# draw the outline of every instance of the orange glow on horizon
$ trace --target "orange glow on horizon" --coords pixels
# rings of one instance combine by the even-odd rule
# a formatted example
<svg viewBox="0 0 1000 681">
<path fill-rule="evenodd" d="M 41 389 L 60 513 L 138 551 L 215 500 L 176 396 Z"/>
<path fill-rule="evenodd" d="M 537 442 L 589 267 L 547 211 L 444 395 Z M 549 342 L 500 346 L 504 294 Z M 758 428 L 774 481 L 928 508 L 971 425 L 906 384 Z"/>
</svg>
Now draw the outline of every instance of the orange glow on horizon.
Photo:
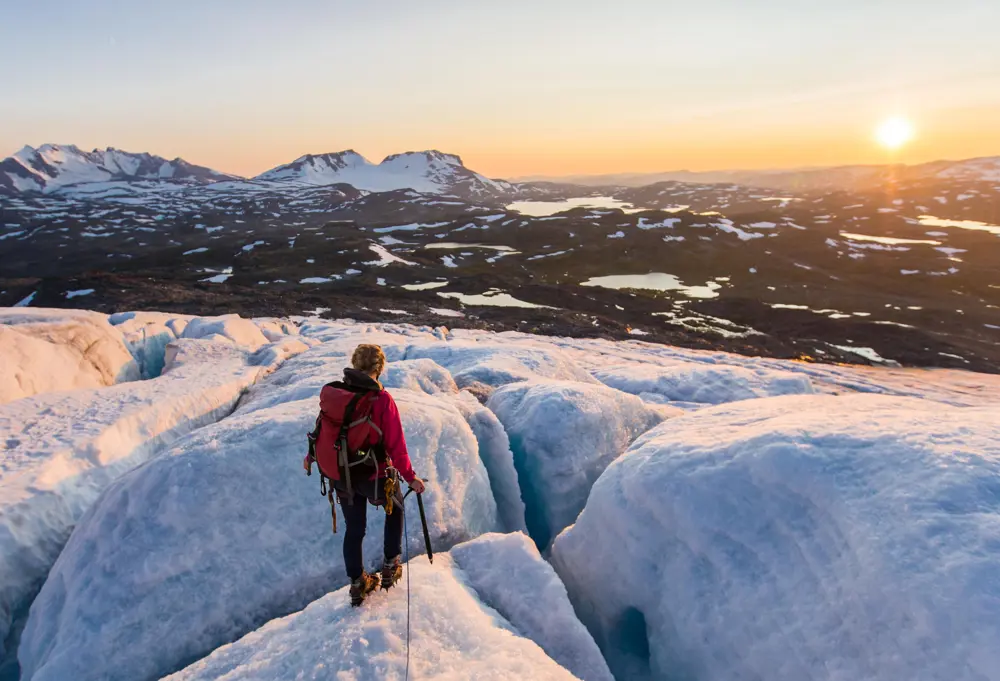
<svg viewBox="0 0 1000 681">
<path fill-rule="evenodd" d="M 492 130 L 479 124 L 457 133 L 454 129 L 416 135 L 375 135 L 361 130 L 355 140 L 345 134 L 333 136 L 305 128 L 244 131 L 238 137 L 162 135 L 150 150 L 138 134 L 119 137 L 111 145 L 130 151 L 148 151 L 170 158 L 179 156 L 190 162 L 249 178 L 305 154 L 334 152 L 353 148 L 375 164 L 391 153 L 435 149 L 460 155 L 467 167 L 490 177 L 503 178 L 695 171 L 742 170 L 895 163 L 913 164 L 945 159 L 959 159 L 1000 154 L 1000 124 L 990 111 L 952 112 L 948 117 L 921 117 L 920 135 L 898 150 L 888 150 L 873 139 L 872 128 L 877 116 L 860 116 L 837 128 L 824 121 L 800 127 L 787 125 L 785 120 L 755 120 L 742 130 L 698 120 L 689 125 L 675 125 L 662 129 L 594 129 L 536 132 L 529 129 Z"/>
</svg>

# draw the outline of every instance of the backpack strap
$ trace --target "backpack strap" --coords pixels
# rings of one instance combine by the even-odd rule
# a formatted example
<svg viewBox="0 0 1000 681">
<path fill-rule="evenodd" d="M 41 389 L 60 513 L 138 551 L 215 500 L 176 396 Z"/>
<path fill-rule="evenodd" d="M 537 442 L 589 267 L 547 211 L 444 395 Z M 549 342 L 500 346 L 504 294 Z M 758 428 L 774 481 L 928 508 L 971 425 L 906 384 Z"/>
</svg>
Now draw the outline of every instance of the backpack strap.
<svg viewBox="0 0 1000 681">
<path fill-rule="evenodd" d="M 351 420 L 357 404 L 363 396 L 368 393 L 362 392 L 358 392 L 352 397 L 345 410 L 337 440 L 339 448 L 339 456 L 341 464 L 344 470 L 346 490 L 348 498 L 348 504 L 353 506 L 354 496 L 348 457 L 348 432 L 351 426 Z"/>
</svg>

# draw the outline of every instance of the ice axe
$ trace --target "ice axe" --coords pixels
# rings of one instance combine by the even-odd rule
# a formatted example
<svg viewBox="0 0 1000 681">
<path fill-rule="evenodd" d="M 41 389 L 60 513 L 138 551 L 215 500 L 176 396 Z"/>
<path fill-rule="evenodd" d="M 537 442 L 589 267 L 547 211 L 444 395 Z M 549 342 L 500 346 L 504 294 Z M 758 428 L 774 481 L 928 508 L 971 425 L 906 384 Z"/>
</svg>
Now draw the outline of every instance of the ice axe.
<svg viewBox="0 0 1000 681">
<path fill-rule="evenodd" d="M 428 557 L 430 563 L 433 563 L 433 553 L 425 512 L 424 506 L 421 493 L 417 493 L 416 495 L 425 545 Z M 403 498 L 413 492 L 412 487 Z"/>
</svg>

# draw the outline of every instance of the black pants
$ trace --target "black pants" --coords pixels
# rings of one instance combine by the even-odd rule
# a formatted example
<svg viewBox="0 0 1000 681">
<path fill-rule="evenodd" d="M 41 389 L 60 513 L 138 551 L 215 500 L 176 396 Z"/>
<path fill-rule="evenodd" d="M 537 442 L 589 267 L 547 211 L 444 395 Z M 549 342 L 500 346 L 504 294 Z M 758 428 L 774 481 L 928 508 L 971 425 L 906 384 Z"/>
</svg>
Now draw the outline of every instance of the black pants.
<svg viewBox="0 0 1000 681">
<path fill-rule="evenodd" d="M 353 486 L 353 504 L 349 503 L 347 493 L 343 490 L 339 481 L 335 484 L 346 526 L 343 545 L 344 559 L 347 573 L 352 582 L 360 577 L 364 571 L 363 550 L 363 542 L 366 532 L 368 503 L 375 502 L 384 504 L 384 478 L 376 481 L 361 481 Z M 384 559 L 389 560 L 401 555 L 404 523 L 404 514 L 401 494 L 396 493 L 392 514 L 386 516 L 384 531 Z"/>
</svg>

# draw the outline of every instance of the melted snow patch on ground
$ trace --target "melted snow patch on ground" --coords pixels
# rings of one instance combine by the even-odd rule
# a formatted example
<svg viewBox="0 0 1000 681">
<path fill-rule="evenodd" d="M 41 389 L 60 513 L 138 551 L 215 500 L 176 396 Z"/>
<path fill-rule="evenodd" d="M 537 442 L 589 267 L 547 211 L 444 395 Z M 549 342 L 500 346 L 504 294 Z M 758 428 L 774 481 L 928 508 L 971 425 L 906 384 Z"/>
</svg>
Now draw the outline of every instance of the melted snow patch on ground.
<svg viewBox="0 0 1000 681">
<path fill-rule="evenodd" d="M 106 315 L 87 311 L 29 308 L 8 308 L 0 312 L 0 397 L 1 403 L 52 391 L 106 386 L 139 379 L 139 370 L 120 335 L 108 322 Z"/>
<path fill-rule="evenodd" d="M 32 608 L 18 654 L 27 680 L 134 681 L 157 679 L 264 624 L 267 620 L 293 612 L 347 581 L 342 558 L 343 528 L 332 534 L 329 504 L 319 493 L 319 475 L 306 476 L 300 463 L 319 407 L 315 392 L 310 398 L 237 414 L 191 435 L 168 452 L 118 480 L 77 527 Z M 463 415 L 443 398 L 400 390 L 395 393 L 415 470 L 427 483 L 424 499 L 433 546 L 443 551 L 460 542 L 501 528 L 487 472 L 480 460 L 477 441 Z M 364 554 L 370 570 L 380 564 L 384 513 L 371 507 Z M 424 551 L 416 516 L 410 518 L 409 554 Z M 287 366 L 272 377 L 280 387 Z"/>
<path fill-rule="evenodd" d="M 591 637 L 577 621 L 561 584 L 552 570 L 522 536 L 490 535 L 457 547 L 451 553 L 436 556 L 433 566 L 421 557 L 408 563 L 412 581 L 387 592 L 376 592 L 361 608 L 350 608 L 346 588 L 330 594 L 296 614 L 272 622 L 172 676 L 168 681 L 197 681 L 224 678 L 230 681 L 261 681 L 349 679 L 356 681 L 402 680 L 406 667 L 407 598 L 403 590 L 410 588 L 410 679 L 476 679 L 482 681 L 572 681 L 609 681 L 613 680 Z"/>
<path fill-rule="evenodd" d="M 715 407 L 675 419 L 643 435 L 599 479 L 579 520 L 554 541 L 553 560 L 584 620 L 619 679 L 705 678 L 721 681 L 756 678 L 772 681 L 810 679 L 988 679 L 1000 668 L 1000 506 L 1000 406 L 956 408 L 929 401 L 865 395 L 783 397 Z"/>
<path fill-rule="evenodd" d="M 636 397 L 604 386 L 562 381 L 514 383 L 499 389 L 490 397 L 488 405 L 504 426 L 509 436 L 526 509 L 526 519 L 529 532 L 540 548 L 545 549 L 553 537 L 573 522 L 583 508 L 592 485 L 611 462 L 622 454 L 636 436 L 661 422 L 665 416 L 660 410 L 649 407 Z"/>
<path fill-rule="evenodd" d="M 167 369 L 160 378 L 103 388 L 40 395 L 0 405 L 0 442 L 6 443 L 0 470 L 0 641 L 5 637 L 14 612 L 22 607 L 55 561 L 72 528 L 108 485 L 124 472 L 140 464 L 177 439 L 230 413 L 244 390 L 271 368 L 228 343 L 182 340 L 169 346 Z"/>
</svg>

